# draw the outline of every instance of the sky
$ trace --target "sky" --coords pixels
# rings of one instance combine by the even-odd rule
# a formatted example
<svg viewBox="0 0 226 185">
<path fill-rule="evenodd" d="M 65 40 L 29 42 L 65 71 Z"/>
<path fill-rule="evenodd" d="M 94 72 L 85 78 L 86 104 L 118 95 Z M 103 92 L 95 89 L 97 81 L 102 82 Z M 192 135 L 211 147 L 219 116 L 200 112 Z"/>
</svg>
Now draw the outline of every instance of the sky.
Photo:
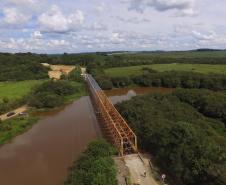
<svg viewBox="0 0 226 185">
<path fill-rule="evenodd" d="M 187 50 L 201 48 L 226 49 L 226 0 L 0 0 L 0 52 L 23 52 L 46 53 L 74 53 L 85 52 L 108 51 L 117 51 L 121 50 L 132 51 L 175 50 Z"/>
</svg>

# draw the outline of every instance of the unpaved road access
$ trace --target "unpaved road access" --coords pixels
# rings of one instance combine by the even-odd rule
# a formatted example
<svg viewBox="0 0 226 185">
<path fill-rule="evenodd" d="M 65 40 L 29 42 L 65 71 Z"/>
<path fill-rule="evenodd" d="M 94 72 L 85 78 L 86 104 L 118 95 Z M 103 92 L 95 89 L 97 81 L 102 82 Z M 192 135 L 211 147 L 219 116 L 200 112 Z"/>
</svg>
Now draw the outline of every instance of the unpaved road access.
<svg viewBox="0 0 226 185">
<path fill-rule="evenodd" d="M 9 112 L 4 114 L 2 115 L 0 115 L 0 120 L 3 121 L 13 118 L 17 116 L 21 113 L 23 113 L 27 111 L 28 107 L 25 105 L 23 106 L 11 111 L 10 112 L 14 112 L 15 114 L 9 117 L 7 115 Z"/>
<path fill-rule="evenodd" d="M 130 154 L 132 155 L 128 155 L 124 156 L 125 165 L 128 167 L 130 174 L 130 178 L 132 182 L 132 184 L 147 185 L 160 185 L 154 178 L 149 165 L 149 159 L 142 157 L 142 161 L 138 154 Z M 144 172 L 146 172 L 146 175 L 144 175 Z"/>
</svg>

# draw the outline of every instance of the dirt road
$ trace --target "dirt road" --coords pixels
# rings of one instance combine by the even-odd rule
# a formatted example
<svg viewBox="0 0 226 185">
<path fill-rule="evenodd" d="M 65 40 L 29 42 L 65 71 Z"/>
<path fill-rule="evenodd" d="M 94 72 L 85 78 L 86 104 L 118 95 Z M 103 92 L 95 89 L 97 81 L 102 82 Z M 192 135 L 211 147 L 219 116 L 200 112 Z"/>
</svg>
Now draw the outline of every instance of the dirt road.
<svg viewBox="0 0 226 185">
<path fill-rule="evenodd" d="M 7 117 L 7 115 L 9 112 L 8 113 L 2 114 L 4 115 L 0 115 L 0 119 L 3 121 L 5 121 L 5 120 L 13 118 L 17 116 L 21 113 L 26 112 L 28 108 L 25 104 L 24 106 L 23 106 L 11 111 L 10 112 L 15 112 L 15 114 L 9 117 Z"/>
<path fill-rule="evenodd" d="M 154 178 L 150 168 L 148 159 L 147 158 L 143 158 L 143 163 L 142 161 L 139 157 L 138 154 L 131 154 L 133 155 L 128 155 L 124 157 L 124 159 L 125 163 L 129 170 L 131 178 L 132 184 L 135 183 L 139 184 L 140 185 L 159 185 L 159 184 Z M 144 175 L 144 172 L 146 172 L 146 175 Z"/>
</svg>

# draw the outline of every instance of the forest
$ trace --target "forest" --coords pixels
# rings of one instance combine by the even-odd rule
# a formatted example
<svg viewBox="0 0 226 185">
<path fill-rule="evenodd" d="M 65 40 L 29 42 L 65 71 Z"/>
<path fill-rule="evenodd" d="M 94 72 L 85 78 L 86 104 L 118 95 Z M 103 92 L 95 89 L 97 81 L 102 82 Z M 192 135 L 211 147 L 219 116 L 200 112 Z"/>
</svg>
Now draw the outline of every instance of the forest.
<svg viewBox="0 0 226 185">
<path fill-rule="evenodd" d="M 13 81 L 28 80 L 32 80 L 43 79 L 48 78 L 48 69 L 44 67 L 38 62 L 36 61 L 39 61 L 37 57 L 32 55 L 24 55 L 20 54 L 16 55 L 10 54 L 0 54 L 0 81 Z"/>
<path fill-rule="evenodd" d="M 157 165 L 170 176 L 169 180 L 171 184 L 188 185 L 224 185 L 226 182 L 226 174 L 225 170 L 226 160 L 226 132 L 224 123 L 219 120 L 206 117 L 200 113 L 197 109 L 190 105 L 181 101 L 176 95 L 181 93 L 176 91 L 174 96 L 171 94 L 167 95 L 155 94 L 135 97 L 128 101 L 123 102 L 117 105 L 117 108 L 122 115 L 138 136 L 139 146 L 147 152 L 151 153 L 154 157 L 155 164 Z M 218 108 L 222 107 L 220 104 Z"/>
<path fill-rule="evenodd" d="M 201 113 L 208 117 L 221 120 L 226 126 L 226 91 L 222 91 L 214 92 L 209 90 L 203 89 L 179 89 L 174 92 L 173 91 L 173 95 L 177 96 L 180 100 L 181 101 L 189 104 L 195 108 Z"/>
</svg>

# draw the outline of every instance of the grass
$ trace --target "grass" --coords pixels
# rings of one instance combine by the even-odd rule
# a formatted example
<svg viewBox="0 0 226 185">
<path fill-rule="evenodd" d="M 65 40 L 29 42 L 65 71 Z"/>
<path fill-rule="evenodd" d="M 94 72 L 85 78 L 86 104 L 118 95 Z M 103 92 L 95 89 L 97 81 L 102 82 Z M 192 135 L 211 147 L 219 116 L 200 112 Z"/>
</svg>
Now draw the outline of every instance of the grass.
<svg viewBox="0 0 226 185">
<path fill-rule="evenodd" d="M 133 53 L 115 54 L 116 55 L 120 55 L 127 56 L 128 58 L 132 57 L 133 58 L 143 58 L 147 59 L 154 58 L 222 58 L 226 57 L 226 51 L 204 51 L 206 52 L 200 51 L 171 51 L 169 52 L 144 52 L 136 53 L 138 52 Z"/>
<path fill-rule="evenodd" d="M 19 117 L 1 122 L 0 120 L 0 145 L 2 145 L 6 143 L 12 139 L 14 137 L 26 131 L 27 130 L 34 124 L 38 121 L 37 117 L 30 116 L 32 117 Z M 21 82 L 17 82 L 18 84 L 15 84 L 16 82 L 12 83 L 8 84 L 8 83 L 3 85 L 6 94 L 6 86 L 8 86 L 8 89 L 15 91 L 11 93 L 8 97 L 14 98 L 18 98 L 23 96 L 27 94 L 33 86 L 38 84 L 42 82 L 40 81 L 25 81 L 27 82 L 22 82 L 21 86 Z M 86 95 L 85 83 L 74 82 L 70 81 L 70 82 L 77 90 L 75 94 L 68 96 L 64 97 L 64 102 L 66 103 L 72 101 L 81 97 L 82 96 Z M 20 89 L 20 93 L 20 96 L 16 95 L 17 90 L 15 89 Z M 50 109 L 41 109 L 43 110 L 38 110 L 41 111 L 47 111 Z M 22 87 L 27 88 L 24 90 L 21 89 Z M 3 94 L 2 90 L 0 94 Z M 14 86 L 14 88 L 11 87 Z"/>
<path fill-rule="evenodd" d="M 23 97 L 28 94 L 33 87 L 42 83 L 44 81 L 42 80 L 30 80 L 28 81 L 9 82 L 0 82 L 0 100 L 4 98 L 9 98 L 7 99 L 14 100 L 19 99 Z"/>
<path fill-rule="evenodd" d="M 22 133 L 28 129 L 35 123 L 37 122 L 38 118 L 34 117 L 19 118 L 19 117 L 17 118 L 8 120 L 1 123 L 0 124 L 0 145 L 2 145 L 9 141 L 14 137 Z"/>
<path fill-rule="evenodd" d="M 122 67 L 110 68 L 105 70 L 106 74 L 112 77 L 121 76 L 128 76 L 133 75 L 142 74 L 143 72 L 142 68 L 146 67 L 159 71 L 159 72 L 175 70 L 178 71 L 190 71 L 202 73 L 206 74 L 211 73 L 222 74 L 226 75 L 226 65 L 221 65 L 215 64 L 217 65 L 203 64 L 182 64 L 174 63 L 172 64 L 158 64 L 144 65 L 136 66 Z"/>
</svg>

